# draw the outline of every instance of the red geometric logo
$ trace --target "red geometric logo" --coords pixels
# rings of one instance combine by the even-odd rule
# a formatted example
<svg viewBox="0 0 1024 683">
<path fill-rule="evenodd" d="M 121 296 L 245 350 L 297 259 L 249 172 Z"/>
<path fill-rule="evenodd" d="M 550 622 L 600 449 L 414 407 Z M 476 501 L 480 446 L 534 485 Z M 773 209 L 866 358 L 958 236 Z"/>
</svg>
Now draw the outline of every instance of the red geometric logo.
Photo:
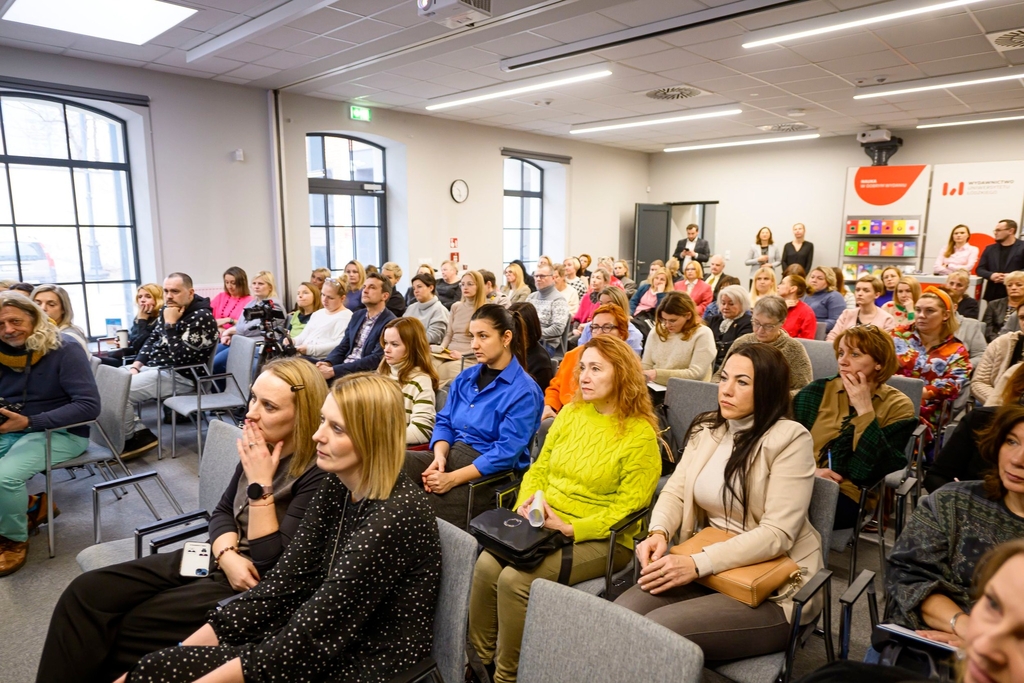
<svg viewBox="0 0 1024 683">
<path fill-rule="evenodd" d="M 894 203 L 903 197 L 920 176 L 925 167 L 924 165 L 909 165 L 907 166 L 886 166 L 864 167 L 859 168 L 855 175 L 855 190 L 857 194 L 864 202 L 876 206 L 886 206 Z"/>
<path fill-rule="evenodd" d="M 959 184 L 949 188 L 949 184 L 944 182 L 943 184 L 942 195 L 945 196 L 964 195 L 964 182 L 960 182 Z"/>
</svg>

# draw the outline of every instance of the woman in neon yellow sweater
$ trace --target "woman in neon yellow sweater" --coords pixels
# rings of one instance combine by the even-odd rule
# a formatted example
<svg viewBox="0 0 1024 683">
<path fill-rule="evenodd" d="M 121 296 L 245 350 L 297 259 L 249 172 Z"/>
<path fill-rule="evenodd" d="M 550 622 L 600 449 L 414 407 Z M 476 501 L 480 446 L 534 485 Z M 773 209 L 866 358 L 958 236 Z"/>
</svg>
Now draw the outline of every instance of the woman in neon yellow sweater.
<svg viewBox="0 0 1024 683">
<path fill-rule="evenodd" d="M 578 372 L 578 390 L 573 401 L 559 412 L 548 434 L 540 456 L 524 476 L 516 506 L 524 518 L 537 490 L 544 492 L 545 527 L 559 531 L 574 541 L 569 585 L 602 576 L 607 565 L 610 527 L 627 515 L 649 504 L 657 484 L 661 466 L 654 414 L 639 360 L 628 344 L 611 334 L 591 338 L 582 354 Z M 480 555 L 475 568 L 470 601 L 469 640 L 496 683 L 516 682 L 520 647 L 531 582 L 538 578 L 556 580 L 561 566 L 561 551 L 556 551 L 532 571 L 524 571 L 503 563 L 486 551 Z M 630 561 L 634 530 L 619 536 L 612 561 L 616 571 Z"/>
</svg>

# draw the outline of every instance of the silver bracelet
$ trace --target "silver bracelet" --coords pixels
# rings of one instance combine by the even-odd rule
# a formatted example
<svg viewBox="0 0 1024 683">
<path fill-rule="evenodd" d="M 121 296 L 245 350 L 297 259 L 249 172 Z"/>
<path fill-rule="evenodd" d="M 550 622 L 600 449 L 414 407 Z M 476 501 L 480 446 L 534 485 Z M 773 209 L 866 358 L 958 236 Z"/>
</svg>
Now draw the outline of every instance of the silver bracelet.
<svg viewBox="0 0 1024 683">
<path fill-rule="evenodd" d="M 959 617 L 964 616 L 966 613 L 963 611 L 959 611 L 953 615 L 949 621 L 950 629 L 953 634 L 956 635 L 955 626 L 957 621 Z"/>
</svg>

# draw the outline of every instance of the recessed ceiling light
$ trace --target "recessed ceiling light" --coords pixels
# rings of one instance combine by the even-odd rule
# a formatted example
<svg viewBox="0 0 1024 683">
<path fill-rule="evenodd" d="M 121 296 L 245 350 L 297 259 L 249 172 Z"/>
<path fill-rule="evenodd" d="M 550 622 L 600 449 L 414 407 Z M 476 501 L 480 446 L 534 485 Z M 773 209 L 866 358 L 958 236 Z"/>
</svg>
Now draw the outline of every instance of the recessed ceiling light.
<svg viewBox="0 0 1024 683">
<path fill-rule="evenodd" d="M 663 152 L 679 152 L 718 148 L 765 144 L 820 138 L 820 133 L 777 136 L 757 136 L 734 139 L 727 139 L 682 146 L 665 148 Z"/>
<path fill-rule="evenodd" d="M 180 6 L 158 0 L 15 0 L 3 16 L 4 20 L 138 45 L 142 45 L 180 23 L 198 11 L 193 8 Z"/>
<path fill-rule="evenodd" d="M 1024 109 L 1011 110 L 976 114 L 921 120 L 917 126 L 918 129 L 923 129 L 956 126 L 1019 120 L 1024 120 Z"/>
<path fill-rule="evenodd" d="M 897 0 L 893 2 L 883 3 L 782 25 L 752 32 L 747 37 L 747 41 L 741 45 L 745 48 L 752 48 L 810 37 L 849 29 L 977 3 L 985 0 L 952 0 L 937 3 L 933 0 Z"/>
<path fill-rule="evenodd" d="M 571 127 L 570 134 L 592 133 L 611 130 L 641 127 L 687 121 L 735 115 L 740 114 L 743 110 L 733 105 L 688 110 L 679 112 L 636 117 L 584 124 Z"/>
<path fill-rule="evenodd" d="M 1024 78 L 1024 66 L 1007 68 L 1000 68 L 983 71 L 915 80 L 877 86 L 858 88 L 858 94 L 853 97 L 857 100 L 960 87 Z"/>
<path fill-rule="evenodd" d="M 612 72 L 603 65 L 565 71 L 506 83 L 468 91 L 454 95 L 432 99 L 426 108 L 429 112 L 494 99 L 507 98 L 517 95 L 610 76 Z"/>
</svg>

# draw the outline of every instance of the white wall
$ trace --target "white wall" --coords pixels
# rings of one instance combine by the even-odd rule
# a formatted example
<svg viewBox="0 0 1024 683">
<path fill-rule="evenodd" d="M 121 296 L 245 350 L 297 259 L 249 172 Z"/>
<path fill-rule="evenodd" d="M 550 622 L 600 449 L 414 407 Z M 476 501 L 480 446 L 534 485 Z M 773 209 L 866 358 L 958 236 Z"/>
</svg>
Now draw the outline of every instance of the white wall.
<svg viewBox="0 0 1024 683">
<path fill-rule="evenodd" d="M 840 262 L 845 178 L 847 167 L 871 165 L 853 136 L 848 136 L 753 147 L 651 155 L 650 171 L 651 203 L 678 201 L 718 201 L 715 251 L 732 256 L 726 271 L 746 281 L 750 269 L 742 264 L 758 230 L 765 225 L 772 229 L 777 245 L 791 240 L 791 226 L 798 221 L 807 225 L 807 239 L 815 244 L 815 264 L 836 265 Z M 1020 159 L 1024 154 L 1019 124 L 1007 123 L 918 131 L 897 131 L 905 144 L 889 163 L 893 165 L 972 162 Z M 992 226 L 971 224 L 971 230 L 989 232 Z M 937 239 L 946 240 L 948 229 Z"/>
</svg>

